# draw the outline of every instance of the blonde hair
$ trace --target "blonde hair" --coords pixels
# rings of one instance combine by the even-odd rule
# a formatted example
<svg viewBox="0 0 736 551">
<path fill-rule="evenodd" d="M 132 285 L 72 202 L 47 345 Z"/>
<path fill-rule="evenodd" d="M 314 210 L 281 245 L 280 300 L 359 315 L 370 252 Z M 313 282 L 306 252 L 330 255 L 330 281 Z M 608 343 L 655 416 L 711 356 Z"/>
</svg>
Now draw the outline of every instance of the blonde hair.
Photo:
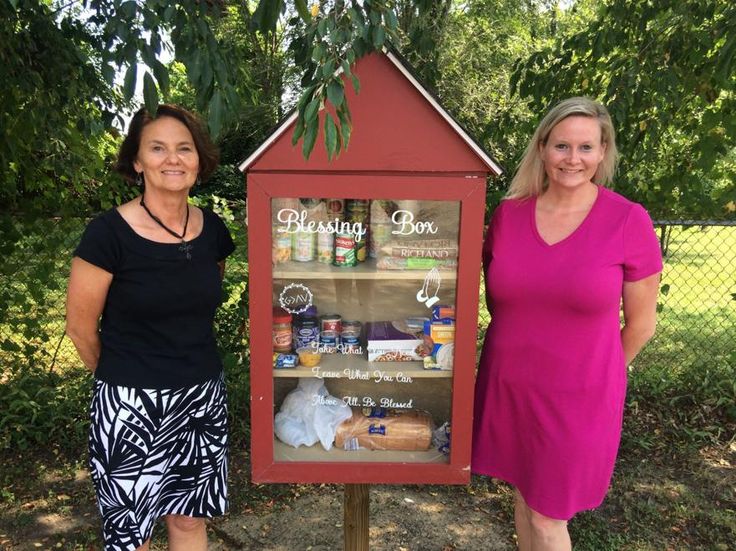
<svg viewBox="0 0 736 551">
<path fill-rule="evenodd" d="M 523 157 L 507 193 L 506 198 L 520 199 L 542 194 L 548 185 L 546 174 L 540 152 L 540 145 L 545 145 L 548 138 L 553 128 L 563 120 L 571 116 L 583 116 L 598 119 L 601 131 L 601 141 L 606 147 L 604 156 L 593 178 L 593 182 L 604 186 L 610 184 L 614 175 L 618 158 L 618 154 L 615 142 L 615 132 L 610 115 L 603 105 L 589 98 L 583 97 L 574 97 L 562 101 L 552 108 L 543 119 L 537 128 L 526 149 Z"/>
</svg>

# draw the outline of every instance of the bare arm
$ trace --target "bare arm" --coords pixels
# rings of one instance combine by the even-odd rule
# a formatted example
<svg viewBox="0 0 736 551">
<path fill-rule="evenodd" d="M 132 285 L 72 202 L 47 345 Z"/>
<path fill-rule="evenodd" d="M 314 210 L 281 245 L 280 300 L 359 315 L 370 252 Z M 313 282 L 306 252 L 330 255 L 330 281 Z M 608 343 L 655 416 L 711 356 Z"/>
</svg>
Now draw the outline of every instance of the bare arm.
<svg viewBox="0 0 736 551">
<path fill-rule="evenodd" d="M 624 326 L 621 332 L 622 341 L 626 364 L 627 365 L 633 360 L 647 342 L 654 334 L 656 323 L 656 306 L 660 277 L 659 273 L 634 282 L 623 282 L 623 298 Z"/>
<path fill-rule="evenodd" d="M 100 342 L 98 332 L 98 321 L 102 312 L 110 285 L 112 281 L 112 274 L 75 256 L 72 261 L 67 293 L 66 314 L 66 332 L 74 344 L 82 361 L 93 373 L 96 369 L 100 353 Z"/>
</svg>

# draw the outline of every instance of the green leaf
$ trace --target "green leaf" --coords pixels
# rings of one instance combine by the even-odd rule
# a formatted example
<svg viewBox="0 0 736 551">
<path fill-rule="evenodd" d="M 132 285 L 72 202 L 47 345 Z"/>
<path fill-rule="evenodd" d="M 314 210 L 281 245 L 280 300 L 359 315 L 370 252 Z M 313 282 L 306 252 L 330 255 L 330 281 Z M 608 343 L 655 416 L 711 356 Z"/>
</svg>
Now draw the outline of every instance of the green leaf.
<svg viewBox="0 0 736 551">
<path fill-rule="evenodd" d="M 322 19 L 318 22 L 317 27 L 317 31 L 320 36 L 320 37 L 324 37 L 327 33 L 328 21 L 327 19 Z"/>
<path fill-rule="evenodd" d="M 115 77 L 115 70 L 113 66 L 108 63 L 103 63 L 101 67 L 101 73 L 103 77 L 108 84 L 113 84 Z"/>
<path fill-rule="evenodd" d="M 340 130 L 344 149 L 347 150 L 351 138 L 352 126 L 351 118 L 347 103 L 344 103 L 337 111 L 340 123 Z"/>
<path fill-rule="evenodd" d="M 158 105 L 158 91 L 154 81 L 150 73 L 146 72 L 144 75 L 143 92 L 146 109 L 147 109 L 149 113 L 156 113 Z"/>
<path fill-rule="evenodd" d="M 157 82 L 161 90 L 162 94 L 167 94 L 170 86 L 168 70 L 158 59 L 154 59 L 153 72 Z"/>
<path fill-rule="evenodd" d="M 669 292 L 670 289 L 670 285 L 669 284 L 665 284 L 661 286 L 660 291 L 662 295 L 667 296 Z"/>
<path fill-rule="evenodd" d="M 259 30 L 264 33 L 271 32 L 275 32 L 279 16 L 284 10 L 285 6 L 283 0 L 260 0 L 256 9 L 252 16 L 251 25 L 251 30 Z"/>
<path fill-rule="evenodd" d="M 297 119 L 292 137 L 292 146 L 295 146 L 304 133 L 305 127 L 305 122 L 303 116 L 298 116 Z"/>
<path fill-rule="evenodd" d="M 127 101 L 131 100 L 135 92 L 137 73 L 137 63 L 131 63 L 128 68 L 125 75 L 124 79 L 123 88 L 123 98 Z"/>
<path fill-rule="evenodd" d="M 318 117 L 312 120 L 307 122 L 302 147 L 302 151 L 304 159 L 309 159 L 310 156 L 315 144 L 318 131 L 319 121 Z"/>
<path fill-rule="evenodd" d="M 307 122 L 308 123 L 315 119 L 316 119 L 320 104 L 320 97 L 316 97 L 310 101 L 305 109 L 304 117 Z"/>
<path fill-rule="evenodd" d="M 387 9 L 384 16 L 386 22 L 386 26 L 390 29 L 396 29 L 398 26 L 398 20 L 396 15 L 393 9 Z"/>
<path fill-rule="evenodd" d="M 347 60 L 344 60 L 341 65 L 342 68 L 345 75 L 349 77 L 353 75 L 352 74 L 350 64 Z"/>
<path fill-rule="evenodd" d="M 218 89 L 215 90 L 209 103 L 209 113 L 208 120 L 210 131 L 214 137 L 218 136 L 222 127 L 224 118 L 223 116 L 225 108 L 225 103 L 221 91 Z"/>
<path fill-rule="evenodd" d="M 173 4 L 169 4 L 166 8 L 163 15 L 163 18 L 165 22 L 170 22 L 173 18 L 176 11 L 176 6 Z"/>
<path fill-rule="evenodd" d="M 343 103 L 344 97 L 344 91 L 341 79 L 334 79 L 328 84 L 327 91 L 327 98 L 335 107 L 339 107 Z"/>
<path fill-rule="evenodd" d="M 376 49 L 380 49 L 383 45 L 385 41 L 385 31 L 383 27 L 378 26 L 373 28 L 372 34 L 373 44 Z"/>
<path fill-rule="evenodd" d="M 336 63 L 334 59 L 329 59 L 322 68 L 322 74 L 324 78 L 331 76 L 334 72 L 336 67 Z"/>
<path fill-rule="evenodd" d="M 360 91 L 360 82 L 357 76 L 353 74 L 351 77 L 351 82 L 352 80 L 353 87 L 357 95 Z"/>
<path fill-rule="evenodd" d="M 333 119 L 329 112 L 325 112 L 324 132 L 325 134 L 324 139 L 327 150 L 328 160 L 331 160 L 337 153 L 337 128 Z"/>
<path fill-rule="evenodd" d="M 295 7 L 299 15 L 305 22 L 309 23 L 312 19 L 310 11 L 307 5 L 306 0 L 295 0 Z"/>
<path fill-rule="evenodd" d="M 321 61 L 325 54 L 326 50 L 324 45 L 321 41 L 313 47 L 312 56 L 312 60 L 318 63 Z"/>
<path fill-rule="evenodd" d="M 137 6 L 135 1 L 126 1 L 121 4 L 119 9 L 121 14 L 127 19 L 131 19 L 135 17 Z"/>
</svg>

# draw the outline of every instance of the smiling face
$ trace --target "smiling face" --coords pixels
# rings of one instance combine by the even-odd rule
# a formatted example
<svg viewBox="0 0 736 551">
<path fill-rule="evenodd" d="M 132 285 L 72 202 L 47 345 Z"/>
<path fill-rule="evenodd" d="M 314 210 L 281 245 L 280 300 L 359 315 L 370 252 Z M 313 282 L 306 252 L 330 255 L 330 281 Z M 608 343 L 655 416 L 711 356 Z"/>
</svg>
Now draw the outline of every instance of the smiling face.
<svg viewBox="0 0 736 551">
<path fill-rule="evenodd" d="M 594 176 L 605 154 L 606 146 L 602 141 L 600 124 L 596 118 L 583 116 L 570 116 L 558 123 L 551 131 L 545 144 L 540 144 L 540 155 L 543 161 L 549 188 L 572 189 L 591 183 Z"/>
<path fill-rule="evenodd" d="M 188 190 L 194 185 L 199 171 L 199 156 L 191 133 L 185 124 L 172 117 L 161 117 L 151 122 L 144 127 L 141 133 L 140 145 L 134 165 L 135 171 L 143 173 L 147 190 L 154 189 L 173 192 Z"/>
</svg>

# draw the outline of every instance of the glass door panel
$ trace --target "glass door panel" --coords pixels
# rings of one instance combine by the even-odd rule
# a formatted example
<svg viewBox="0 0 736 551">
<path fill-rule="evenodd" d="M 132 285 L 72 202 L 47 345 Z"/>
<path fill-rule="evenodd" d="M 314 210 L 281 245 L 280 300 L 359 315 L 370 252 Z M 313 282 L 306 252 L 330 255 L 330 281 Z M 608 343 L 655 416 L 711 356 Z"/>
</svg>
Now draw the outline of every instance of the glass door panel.
<svg viewBox="0 0 736 551">
<path fill-rule="evenodd" d="M 355 461 L 448 462 L 446 446 L 451 407 L 460 203 L 455 201 L 321 199 L 309 198 L 276 198 L 271 205 L 272 241 L 275 449 L 275 461 Z"/>
</svg>

